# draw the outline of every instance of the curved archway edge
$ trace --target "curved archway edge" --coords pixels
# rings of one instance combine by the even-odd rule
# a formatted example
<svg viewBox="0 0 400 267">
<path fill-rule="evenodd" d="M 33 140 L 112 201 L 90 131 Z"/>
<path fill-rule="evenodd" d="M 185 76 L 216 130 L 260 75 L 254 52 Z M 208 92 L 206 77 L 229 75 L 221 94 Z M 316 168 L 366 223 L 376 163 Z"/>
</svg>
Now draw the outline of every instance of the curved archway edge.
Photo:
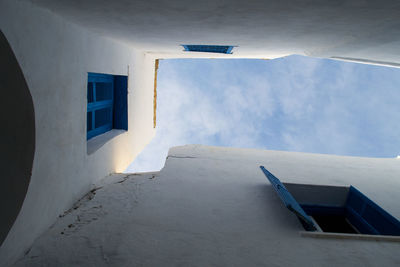
<svg viewBox="0 0 400 267">
<path fill-rule="evenodd" d="M 0 30 L 0 90 L 1 94 L 0 101 L 0 120 L 1 126 L 0 151 L 0 169 L 2 172 L 0 176 L 0 245 L 3 243 L 14 223 L 20 211 L 25 198 L 31 177 L 32 168 L 35 148 L 35 121 L 33 101 L 22 71 L 14 54 L 4 34 Z"/>
</svg>

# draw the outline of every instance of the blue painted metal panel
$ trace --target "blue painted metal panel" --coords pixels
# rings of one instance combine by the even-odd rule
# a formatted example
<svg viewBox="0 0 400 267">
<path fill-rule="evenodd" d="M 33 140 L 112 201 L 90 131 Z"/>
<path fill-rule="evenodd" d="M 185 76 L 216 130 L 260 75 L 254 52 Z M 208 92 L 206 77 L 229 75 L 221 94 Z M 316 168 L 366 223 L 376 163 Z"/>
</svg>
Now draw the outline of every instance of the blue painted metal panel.
<svg viewBox="0 0 400 267">
<path fill-rule="evenodd" d="M 296 215 L 300 220 L 306 229 L 306 230 L 310 231 L 314 231 L 317 229 L 312 220 L 305 212 L 294 198 L 290 193 L 280 181 L 280 180 L 267 170 L 264 166 L 260 166 L 261 170 L 263 171 L 265 175 L 268 179 L 286 207 L 291 211 L 296 214 Z"/>
<path fill-rule="evenodd" d="M 112 82 L 113 80 L 113 75 L 109 74 L 91 73 L 90 71 L 88 74 L 88 82 Z"/>
<path fill-rule="evenodd" d="M 91 111 L 113 106 L 113 101 L 111 100 L 108 100 L 104 101 L 100 101 L 89 103 L 88 102 L 87 111 Z"/>
<path fill-rule="evenodd" d="M 128 77 L 126 76 L 92 73 L 88 73 L 88 102 L 87 106 L 88 118 L 87 120 L 89 125 L 87 127 L 87 139 L 88 139 L 101 134 L 114 128 L 126 130 L 128 129 L 128 104 L 127 97 Z M 111 113 L 107 111 L 111 109 Z"/>
<path fill-rule="evenodd" d="M 234 46 L 216 45 L 182 45 L 184 49 L 184 51 L 199 52 L 218 53 L 228 54 L 232 54 L 232 50 Z"/>
<path fill-rule="evenodd" d="M 114 94 L 114 80 L 113 75 L 92 73 L 88 73 L 88 101 L 87 108 L 88 116 L 91 116 L 91 127 L 87 126 L 87 139 L 88 139 L 106 132 L 112 129 L 113 123 L 113 118 Z"/>
<path fill-rule="evenodd" d="M 352 224 L 357 227 L 360 232 L 366 234 L 393 235 L 400 235 L 400 221 L 395 218 L 359 191 L 355 187 L 351 186 L 349 192 L 346 204 L 347 217 Z"/>
<path fill-rule="evenodd" d="M 128 130 L 128 105 L 127 96 L 128 80 L 128 76 L 114 76 L 114 111 L 113 128 L 118 129 Z"/>
<path fill-rule="evenodd" d="M 229 46 L 226 52 L 228 54 L 232 54 L 233 46 Z"/>
<path fill-rule="evenodd" d="M 188 45 L 182 45 L 184 49 L 184 51 L 190 51 Z"/>
<path fill-rule="evenodd" d="M 352 225 L 362 234 L 379 235 L 379 232 L 375 229 L 364 219 L 356 212 L 351 208 L 347 207 L 346 206 L 346 211 L 345 216 Z"/>
</svg>

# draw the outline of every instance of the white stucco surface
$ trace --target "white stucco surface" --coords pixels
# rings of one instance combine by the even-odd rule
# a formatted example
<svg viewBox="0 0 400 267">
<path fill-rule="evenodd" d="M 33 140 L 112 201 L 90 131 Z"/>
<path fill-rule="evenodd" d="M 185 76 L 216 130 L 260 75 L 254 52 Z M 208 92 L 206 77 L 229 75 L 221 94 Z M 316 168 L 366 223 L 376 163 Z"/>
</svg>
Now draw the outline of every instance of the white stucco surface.
<svg viewBox="0 0 400 267">
<path fill-rule="evenodd" d="M 50 12 L 26 2 L 0 0 L 0 26 L 16 56 L 26 80 L 33 99 L 35 114 L 36 138 L 36 147 L 31 180 L 24 204 L 16 221 L 0 249 L 0 267 L 11 262 L 30 246 L 34 239 L 48 228 L 62 212 L 66 210 L 93 186 L 93 183 L 111 173 L 123 171 L 154 135 L 153 122 L 153 103 L 154 59 L 118 41 L 97 35 Z M 92 154 L 87 154 L 86 128 L 87 78 L 88 72 L 128 75 L 128 131 L 113 138 Z"/>
<path fill-rule="evenodd" d="M 140 50 L 150 52 L 161 58 L 176 57 L 219 57 L 215 54 L 189 53 L 182 52 L 181 44 L 217 44 L 238 46 L 230 57 L 274 58 L 294 54 L 298 54 L 319 57 L 342 57 L 356 59 L 363 61 L 380 61 L 387 65 L 400 63 L 400 30 L 398 23 L 400 16 L 400 6 L 397 0 L 365 1 L 346 1 L 272 0 L 268 1 L 258 0 L 241 1 L 237 0 L 210 0 L 196 1 L 172 0 L 168 1 L 156 0 L 139 0 L 135 1 L 117 0 L 110 1 L 101 0 L 72 1 L 68 0 L 27 0 L 43 6 L 101 34 L 114 37 L 131 44 Z"/>
<path fill-rule="evenodd" d="M 341 239 L 329 239 L 304 237 L 299 234 L 303 229 L 296 217 L 284 207 L 281 201 L 259 168 L 261 164 L 265 166 L 283 181 L 329 185 L 354 185 L 399 219 L 400 166 L 397 160 L 330 156 L 326 155 L 212 147 L 194 145 L 172 148 L 164 168 L 158 173 L 115 175 L 109 177 L 98 184 L 98 189 L 89 194 L 37 240 L 29 252 L 17 262 L 16 266 L 398 266 L 400 262 L 400 242 Z"/>
<path fill-rule="evenodd" d="M 396 0 L 372 1 L 265 1 L 207 0 L 190 3 L 180 0 L 167 1 L 151 0 L 147 1 L 101 0 L 76 1 L 62 0 L 0 0 L 0 27 L 11 46 L 23 72 L 34 102 L 36 135 L 35 152 L 31 180 L 24 204 L 16 221 L 0 249 L 0 266 L 10 264 L 27 250 L 34 240 L 54 222 L 58 215 L 68 209 L 100 179 L 110 173 L 123 171 L 154 135 L 153 116 L 154 59 L 180 57 L 225 57 L 272 58 L 293 54 L 299 54 L 399 67 L 400 30 L 398 26 L 400 7 Z M 352 183 L 399 218 L 399 164 L 389 159 L 364 159 L 292 154 L 239 150 L 232 150 L 227 154 L 220 149 L 192 147 L 174 149 L 165 169 L 160 173 L 168 179 L 146 179 L 143 187 L 150 192 L 162 192 L 159 196 L 147 195 L 143 200 L 150 201 L 147 208 L 137 210 L 136 225 L 130 225 L 125 245 L 131 245 L 148 256 L 134 259 L 139 263 L 161 263 L 172 255 L 180 255 L 183 260 L 197 260 L 201 263 L 210 256 L 210 263 L 230 263 L 234 258 L 241 264 L 240 255 L 260 257 L 266 251 L 257 245 L 264 242 L 256 232 L 265 226 L 264 220 L 246 236 L 241 230 L 253 226 L 251 221 L 269 218 L 267 213 L 255 214 L 266 205 L 259 199 L 274 198 L 257 187 L 265 182 L 256 166 L 260 160 L 285 181 L 290 182 L 297 181 L 334 184 Z M 96 143 L 88 149 L 86 138 L 86 96 L 87 72 L 128 75 L 128 131 L 114 136 L 103 145 Z M 376 264 L 378 259 L 365 256 L 365 251 L 380 251 L 388 263 L 399 262 L 392 252 L 397 245 L 360 243 L 360 248 L 344 247 Z M 180 44 L 220 44 L 237 46 L 233 55 L 221 55 L 206 53 L 183 53 Z M 123 233 L 119 230 L 113 240 L 110 236 L 101 236 L 102 240 L 95 240 L 94 247 L 99 248 L 96 241 L 113 250 L 106 244 L 109 238 L 121 253 L 110 257 L 113 261 L 130 253 L 130 247 L 119 247 Z M 136 208 L 125 195 L 121 195 L 123 207 L 111 201 L 107 208 L 110 216 L 116 216 L 126 207 Z M 162 250 L 175 241 L 179 244 L 157 257 L 138 246 L 142 241 L 146 248 Z M 99 202 L 121 197 L 112 184 Z M 200 214 L 209 214 L 206 239 L 202 237 Z M 341 261 L 330 252 L 331 246 L 321 246 L 329 252 L 314 256 Z M 220 234 L 225 232 L 225 221 L 232 223 L 236 220 L 238 224 L 229 226 L 232 239 Z M 170 220 L 168 228 L 156 228 L 160 219 Z M 185 240 L 191 240 L 188 247 L 201 249 L 195 257 L 192 250 L 186 250 Z M 129 225 L 133 214 L 126 214 L 120 222 Z M 217 203 L 227 204 L 216 210 L 207 209 Z M 220 222 L 220 214 L 227 208 L 226 220 Z M 275 255 L 280 242 L 272 238 Z M 171 206 L 176 208 L 173 218 L 167 214 Z M 62 244 L 62 239 L 55 239 L 48 244 Z M 73 252 L 66 249 L 61 261 Z M 257 178 L 249 184 L 242 177 Z M 297 229 L 297 222 L 293 220 L 287 224 Z M 243 246 L 237 240 L 248 236 Z M 304 253 L 309 253 L 313 247 L 306 246 Z M 127 181 L 135 187 L 136 178 Z M 337 248 L 336 253 L 345 252 L 344 248 Z M 150 236 L 154 229 L 160 236 Z M 107 233 L 106 224 L 99 228 Z M 180 153 L 190 158 L 179 159 Z M 280 208 L 270 206 L 280 214 Z M 71 242 L 78 248 L 83 244 Z M 294 251 L 295 259 L 301 253 Z M 205 201 L 198 205 L 197 198 Z M 180 222 L 181 216 L 189 220 Z M 98 233 L 90 228 L 88 233 Z M 243 186 L 249 191 L 241 192 Z M 212 196 L 209 201 L 203 196 Z M 212 229 L 214 222 L 219 227 Z M 132 243 L 136 237 L 140 242 Z M 289 235 L 282 229 L 283 236 Z"/>
</svg>

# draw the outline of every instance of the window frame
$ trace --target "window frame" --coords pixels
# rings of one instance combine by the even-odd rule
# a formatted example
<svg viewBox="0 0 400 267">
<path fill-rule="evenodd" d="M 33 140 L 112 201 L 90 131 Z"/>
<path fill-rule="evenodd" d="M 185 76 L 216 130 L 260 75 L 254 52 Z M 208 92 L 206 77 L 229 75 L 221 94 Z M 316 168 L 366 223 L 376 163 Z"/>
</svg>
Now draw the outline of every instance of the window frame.
<svg viewBox="0 0 400 267">
<path fill-rule="evenodd" d="M 185 52 L 196 52 L 215 53 L 228 54 L 232 54 L 232 49 L 233 51 L 234 46 L 228 45 L 197 45 L 189 44 L 191 45 L 186 44 L 184 45 L 182 45 L 184 49 Z"/>
<path fill-rule="evenodd" d="M 362 193 L 353 186 L 345 187 L 341 187 L 347 189 L 345 196 L 345 202 L 338 205 L 334 205 L 317 201 L 307 202 L 297 201 L 287 189 L 280 180 L 262 166 L 259 166 L 270 182 L 277 193 L 287 208 L 297 216 L 303 225 L 306 231 L 323 231 L 316 221 L 313 217 L 314 215 L 334 215 L 343 216 L 348 223 L 358 233 L 332 232 L 321 232 L 336 236 L 340 235 L 353 236 L 363 235 L 364 236 L 386 236 L 400 238 L 400 221 L 390 214 Z M 303 194 L 312 194 L 315 190 L 316 185 L 308 185 L 315 188 L 303 191 Z M 303 187 L 306 185 L 298 184 L 296 184 Z M 320 186 L 324 188 L 329 186 Z"/>
<path fill-rule="evenodd" d="M 87 121 L 87 140 L 88 140 L 96 136 L 100 135 L 113 129 L 114 113 L 114 79 L 113 75 L 106 74 L 92 73 L 88 73 L 87 92 L 87 119 L 90 112 L 91 112 L 91 126 L 90 131 L 88 125 L 89 121 Z M 96 84 L 99 83 L 111 83 L 111 99 L 97 101 L 97 97 Z M 108 123 L 102 125 L 96 128 L 96 111 L 107 108 L 111 109 L 111 115 Z M 89 83 L 93 83 L 93 101 L 89 103 Z"/>
</svg>

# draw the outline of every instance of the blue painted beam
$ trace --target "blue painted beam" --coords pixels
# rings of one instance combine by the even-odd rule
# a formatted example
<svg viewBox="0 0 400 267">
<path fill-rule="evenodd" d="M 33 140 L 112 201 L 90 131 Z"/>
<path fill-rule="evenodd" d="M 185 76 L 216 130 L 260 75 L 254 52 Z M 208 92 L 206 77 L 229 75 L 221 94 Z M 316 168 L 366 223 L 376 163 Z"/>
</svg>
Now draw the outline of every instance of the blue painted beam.
<svg viewBox="0 0 400 267">
<path fill-rule="evenodd" d="M 259 166 L 269 181 L 286 207 L 296 215 L 300 220 L 304 226 L 308 231 L 313 231 L 317 230 L 316 226 L 312 220 L 305 212 L 294 198 L 281 182 L 280 180 L 267 170 L 264 166 Z"/>
</svg>

